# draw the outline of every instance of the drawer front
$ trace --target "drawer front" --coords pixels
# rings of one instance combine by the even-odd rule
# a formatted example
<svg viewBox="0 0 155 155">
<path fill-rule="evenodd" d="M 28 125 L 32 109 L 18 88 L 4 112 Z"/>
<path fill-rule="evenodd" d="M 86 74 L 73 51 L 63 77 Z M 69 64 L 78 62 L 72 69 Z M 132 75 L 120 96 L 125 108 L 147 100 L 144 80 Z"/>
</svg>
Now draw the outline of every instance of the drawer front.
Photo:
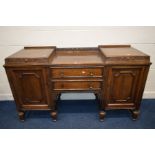
<svg viewBox="0 0 155 155">
<path fill-rule="evenodd" d="M 59 69 L 51 69 L 51 74 L 52 78 L 56 78 L 71 77 L 79 77 L 77 76 L 82 77 L 102 77 L 102 68 L 75 68 L 77 69 L 73 68 L 65 69 L 61 68 Z"/>
<path fill-rule="evenodd" d="M 53 90 L 96 90 L 101 89 L 101 82 L 95 82 L 97 81 L 93 82 L 95 81 L 91 82 L 84 82 L 78 81 L 74 82 L 66 81 L 68 82 L 64 81 L 66 82 L 53 82 Z"/>
</svg>

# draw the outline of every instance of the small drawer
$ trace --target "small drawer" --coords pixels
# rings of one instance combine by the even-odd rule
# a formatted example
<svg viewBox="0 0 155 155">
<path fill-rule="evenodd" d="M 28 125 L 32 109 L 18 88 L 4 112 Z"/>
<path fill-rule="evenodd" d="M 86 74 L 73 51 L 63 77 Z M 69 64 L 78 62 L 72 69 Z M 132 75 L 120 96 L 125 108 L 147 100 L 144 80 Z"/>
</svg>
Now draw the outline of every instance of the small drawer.
<svg viewBox="0 0 155 155">
<path fill-rule="evenodd" d="M 68 82 L 64 81 L 66 82 L 53 82 L 53 90 L 96 90 L 101 89 L 101 82 L 94 81 L 86 82 L 77 81 L 73 82 L 67 81 Z"/>
<path fill-rule="evenodd" d="M 64 68 L 66 69 L 61 68 L 57 69 L 59 68 L 53 68 L 55 69 L 51 69 L 51 74 L 52 78 L 56 78 L 71 77 L 102 77 L 102 68 L 66 68 L 68 69 Z"/>
</svg>

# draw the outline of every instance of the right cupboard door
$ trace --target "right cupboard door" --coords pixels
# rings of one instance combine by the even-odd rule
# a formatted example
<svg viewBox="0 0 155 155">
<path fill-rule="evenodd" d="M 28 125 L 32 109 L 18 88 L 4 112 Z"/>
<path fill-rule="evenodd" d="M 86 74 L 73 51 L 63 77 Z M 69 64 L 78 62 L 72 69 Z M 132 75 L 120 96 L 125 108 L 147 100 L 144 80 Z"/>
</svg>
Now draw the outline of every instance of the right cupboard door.
<svg viewBox="0 0 155 155">
<path fill-rule="evenodd" d="M 126 108 L 135 107 L 136 98 L 138 97 L 138 91 L 140 86 L 141 80 L 141 72 L 142 68 L 130 67 L 112 67 L 109 69 L 108 76 L 108 87 L 107 96 L 108 100 L 107 107 L 116 108 Z"/>
</svg>

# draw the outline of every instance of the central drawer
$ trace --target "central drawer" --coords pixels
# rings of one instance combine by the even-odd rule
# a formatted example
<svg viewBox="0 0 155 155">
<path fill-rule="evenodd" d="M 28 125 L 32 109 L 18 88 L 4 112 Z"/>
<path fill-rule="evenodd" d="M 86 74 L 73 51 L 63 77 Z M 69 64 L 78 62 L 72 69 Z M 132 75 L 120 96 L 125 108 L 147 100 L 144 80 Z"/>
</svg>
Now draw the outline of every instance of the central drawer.
<svg viewBox="0 0 155 155">
<path fill-rule="evenodd" d="M 55 68 L 51 69 L 51 74 L 52 78 L 61 78 L 65 77 L 63 78 L 68 77 L 102 77 L 102 68 Z"/>
<path fill-rule="evenodd" d="M 73 81 L 75 82 L 71 81 L 66 81 L 68 82 L 64 81 L 63 82 L 61 81 L 57 82 L 53 82 L 53 90 L 96 90 L 101 89 L 101 82 L 95 81 L 86 82 L 85 80 L 85 82 L 83 81 L 84 82 L 78 81 Z"/>
</svg>

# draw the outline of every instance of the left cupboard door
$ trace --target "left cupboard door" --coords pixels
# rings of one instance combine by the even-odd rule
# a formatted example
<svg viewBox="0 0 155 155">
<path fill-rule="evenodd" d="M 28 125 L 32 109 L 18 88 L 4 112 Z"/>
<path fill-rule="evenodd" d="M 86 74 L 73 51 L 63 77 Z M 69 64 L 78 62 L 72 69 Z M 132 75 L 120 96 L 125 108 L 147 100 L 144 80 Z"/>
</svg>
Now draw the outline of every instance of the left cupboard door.
<svg viewBox="0 0 155 155">
<path fill-rule="evenodd" d="M 27 109 L 44 109 L 48 108 L 47 96 L 46 89 L 46 81 L 43 70 L 41 69 L 32 69 L 34 70 L 29 69 L 25 69 L 21 70 L 17 69 L 12 69 L 11 72 L 11 76 L 13 76 L 9 78 L 13 78 L 12 83 L 14 87 L 15 95 L 17 96 L 20 106 L 21 107 Z"/>
</svg>

